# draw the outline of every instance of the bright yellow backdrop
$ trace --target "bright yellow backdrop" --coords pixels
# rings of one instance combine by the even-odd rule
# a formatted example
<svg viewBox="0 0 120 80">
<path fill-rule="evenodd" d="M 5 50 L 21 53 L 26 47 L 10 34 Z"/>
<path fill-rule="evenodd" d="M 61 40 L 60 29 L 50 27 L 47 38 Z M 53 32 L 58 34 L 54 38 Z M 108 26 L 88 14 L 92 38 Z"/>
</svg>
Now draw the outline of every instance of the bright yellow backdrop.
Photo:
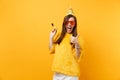
<svg viewBox="0 0 120 80">
<path fill-rule="evenodd" d="M 85 51 L 86 51 L 82 58 L 81 65 L 81 80 L 120 80 L 120 1 L 118 0 L 0 0 L 0 80 L 52 80 L 51 64 L 52 63 L 53 55 L 48 54 L 48 48 L 49 32 L 51 29 L 51 22 L 53 22 L 58 29 L 61 29 L 62 20 L 70 6 L 73 8 L 74 12 L 77 17 L 78 21 L 78 31 L 82 36 L 85 42 Z"/>
</svg>

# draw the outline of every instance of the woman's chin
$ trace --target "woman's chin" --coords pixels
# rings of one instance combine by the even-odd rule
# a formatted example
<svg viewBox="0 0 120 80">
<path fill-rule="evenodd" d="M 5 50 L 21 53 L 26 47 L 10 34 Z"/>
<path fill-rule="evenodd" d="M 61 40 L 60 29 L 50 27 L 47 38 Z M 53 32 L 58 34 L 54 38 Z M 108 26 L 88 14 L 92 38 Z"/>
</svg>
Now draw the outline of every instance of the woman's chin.
<svg viewBox="0 0 120 80">
<path fill-rule="evenodd" d="M 67 31 L 68 34 L 71 34 L 72 31 Z"/>
</svg>

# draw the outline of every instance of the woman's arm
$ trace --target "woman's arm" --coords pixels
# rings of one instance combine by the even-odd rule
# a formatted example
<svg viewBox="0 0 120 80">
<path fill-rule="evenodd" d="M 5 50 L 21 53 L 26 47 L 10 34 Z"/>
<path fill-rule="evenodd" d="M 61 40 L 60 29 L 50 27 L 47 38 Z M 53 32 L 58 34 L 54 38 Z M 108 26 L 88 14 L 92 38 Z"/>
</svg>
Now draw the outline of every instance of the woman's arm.
<svg viewBox="0 0 120 80">
<path fill-rule="evenodd" d="M 76 43 L 75 46 L 76 54 L 78 60 L 80 56 L 80 47 L 79 43 Z"/>
<path fill-rule="evenodd" d="M 71 44 L 72 42 L 75 46 L 76 55 L 77 59 L 79 59 L 81 51 L 80 50 L 80 45 L 78 40 L 79 34 L 75 37 L 73 35 L 71 38 Z"/>
<path fill-rule="evenodd" d="M 50 38 L 49 41 L 49 50 L 52 48 L 53 44 L 53 38 Z"/>
<path fill-rule="evenodd" d="M 50 32 L 49 43 L 49 51 L 51 49 L 54 43 L 53 44 L 53 39 L 57 31 L 55 28 L 54 30 Z"/>
</svg>

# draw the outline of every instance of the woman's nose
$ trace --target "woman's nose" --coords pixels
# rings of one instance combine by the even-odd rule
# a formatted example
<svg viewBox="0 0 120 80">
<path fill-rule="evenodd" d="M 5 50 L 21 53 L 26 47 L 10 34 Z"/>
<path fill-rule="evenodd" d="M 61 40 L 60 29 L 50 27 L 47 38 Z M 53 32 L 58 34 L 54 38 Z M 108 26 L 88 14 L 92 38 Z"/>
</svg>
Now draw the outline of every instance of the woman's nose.
<svg viewBox="0 0 120 80">
<path fill-rule="evenodd" d="M 71 25 L 69 21 L 68 25 Z"/>
</svg>

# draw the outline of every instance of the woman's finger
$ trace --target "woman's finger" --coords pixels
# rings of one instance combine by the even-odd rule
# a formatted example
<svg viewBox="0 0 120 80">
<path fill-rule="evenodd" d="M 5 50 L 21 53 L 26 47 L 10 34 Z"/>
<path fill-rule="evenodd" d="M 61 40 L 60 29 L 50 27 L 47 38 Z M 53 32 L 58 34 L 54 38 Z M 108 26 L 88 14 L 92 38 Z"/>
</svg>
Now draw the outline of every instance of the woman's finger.
<svg viewBox="0 0 120 80">
<path fill-rule="evenodd" d="M 76 37 L 78 39 L 80 35 L 79 33 Z"/>
</svg>

